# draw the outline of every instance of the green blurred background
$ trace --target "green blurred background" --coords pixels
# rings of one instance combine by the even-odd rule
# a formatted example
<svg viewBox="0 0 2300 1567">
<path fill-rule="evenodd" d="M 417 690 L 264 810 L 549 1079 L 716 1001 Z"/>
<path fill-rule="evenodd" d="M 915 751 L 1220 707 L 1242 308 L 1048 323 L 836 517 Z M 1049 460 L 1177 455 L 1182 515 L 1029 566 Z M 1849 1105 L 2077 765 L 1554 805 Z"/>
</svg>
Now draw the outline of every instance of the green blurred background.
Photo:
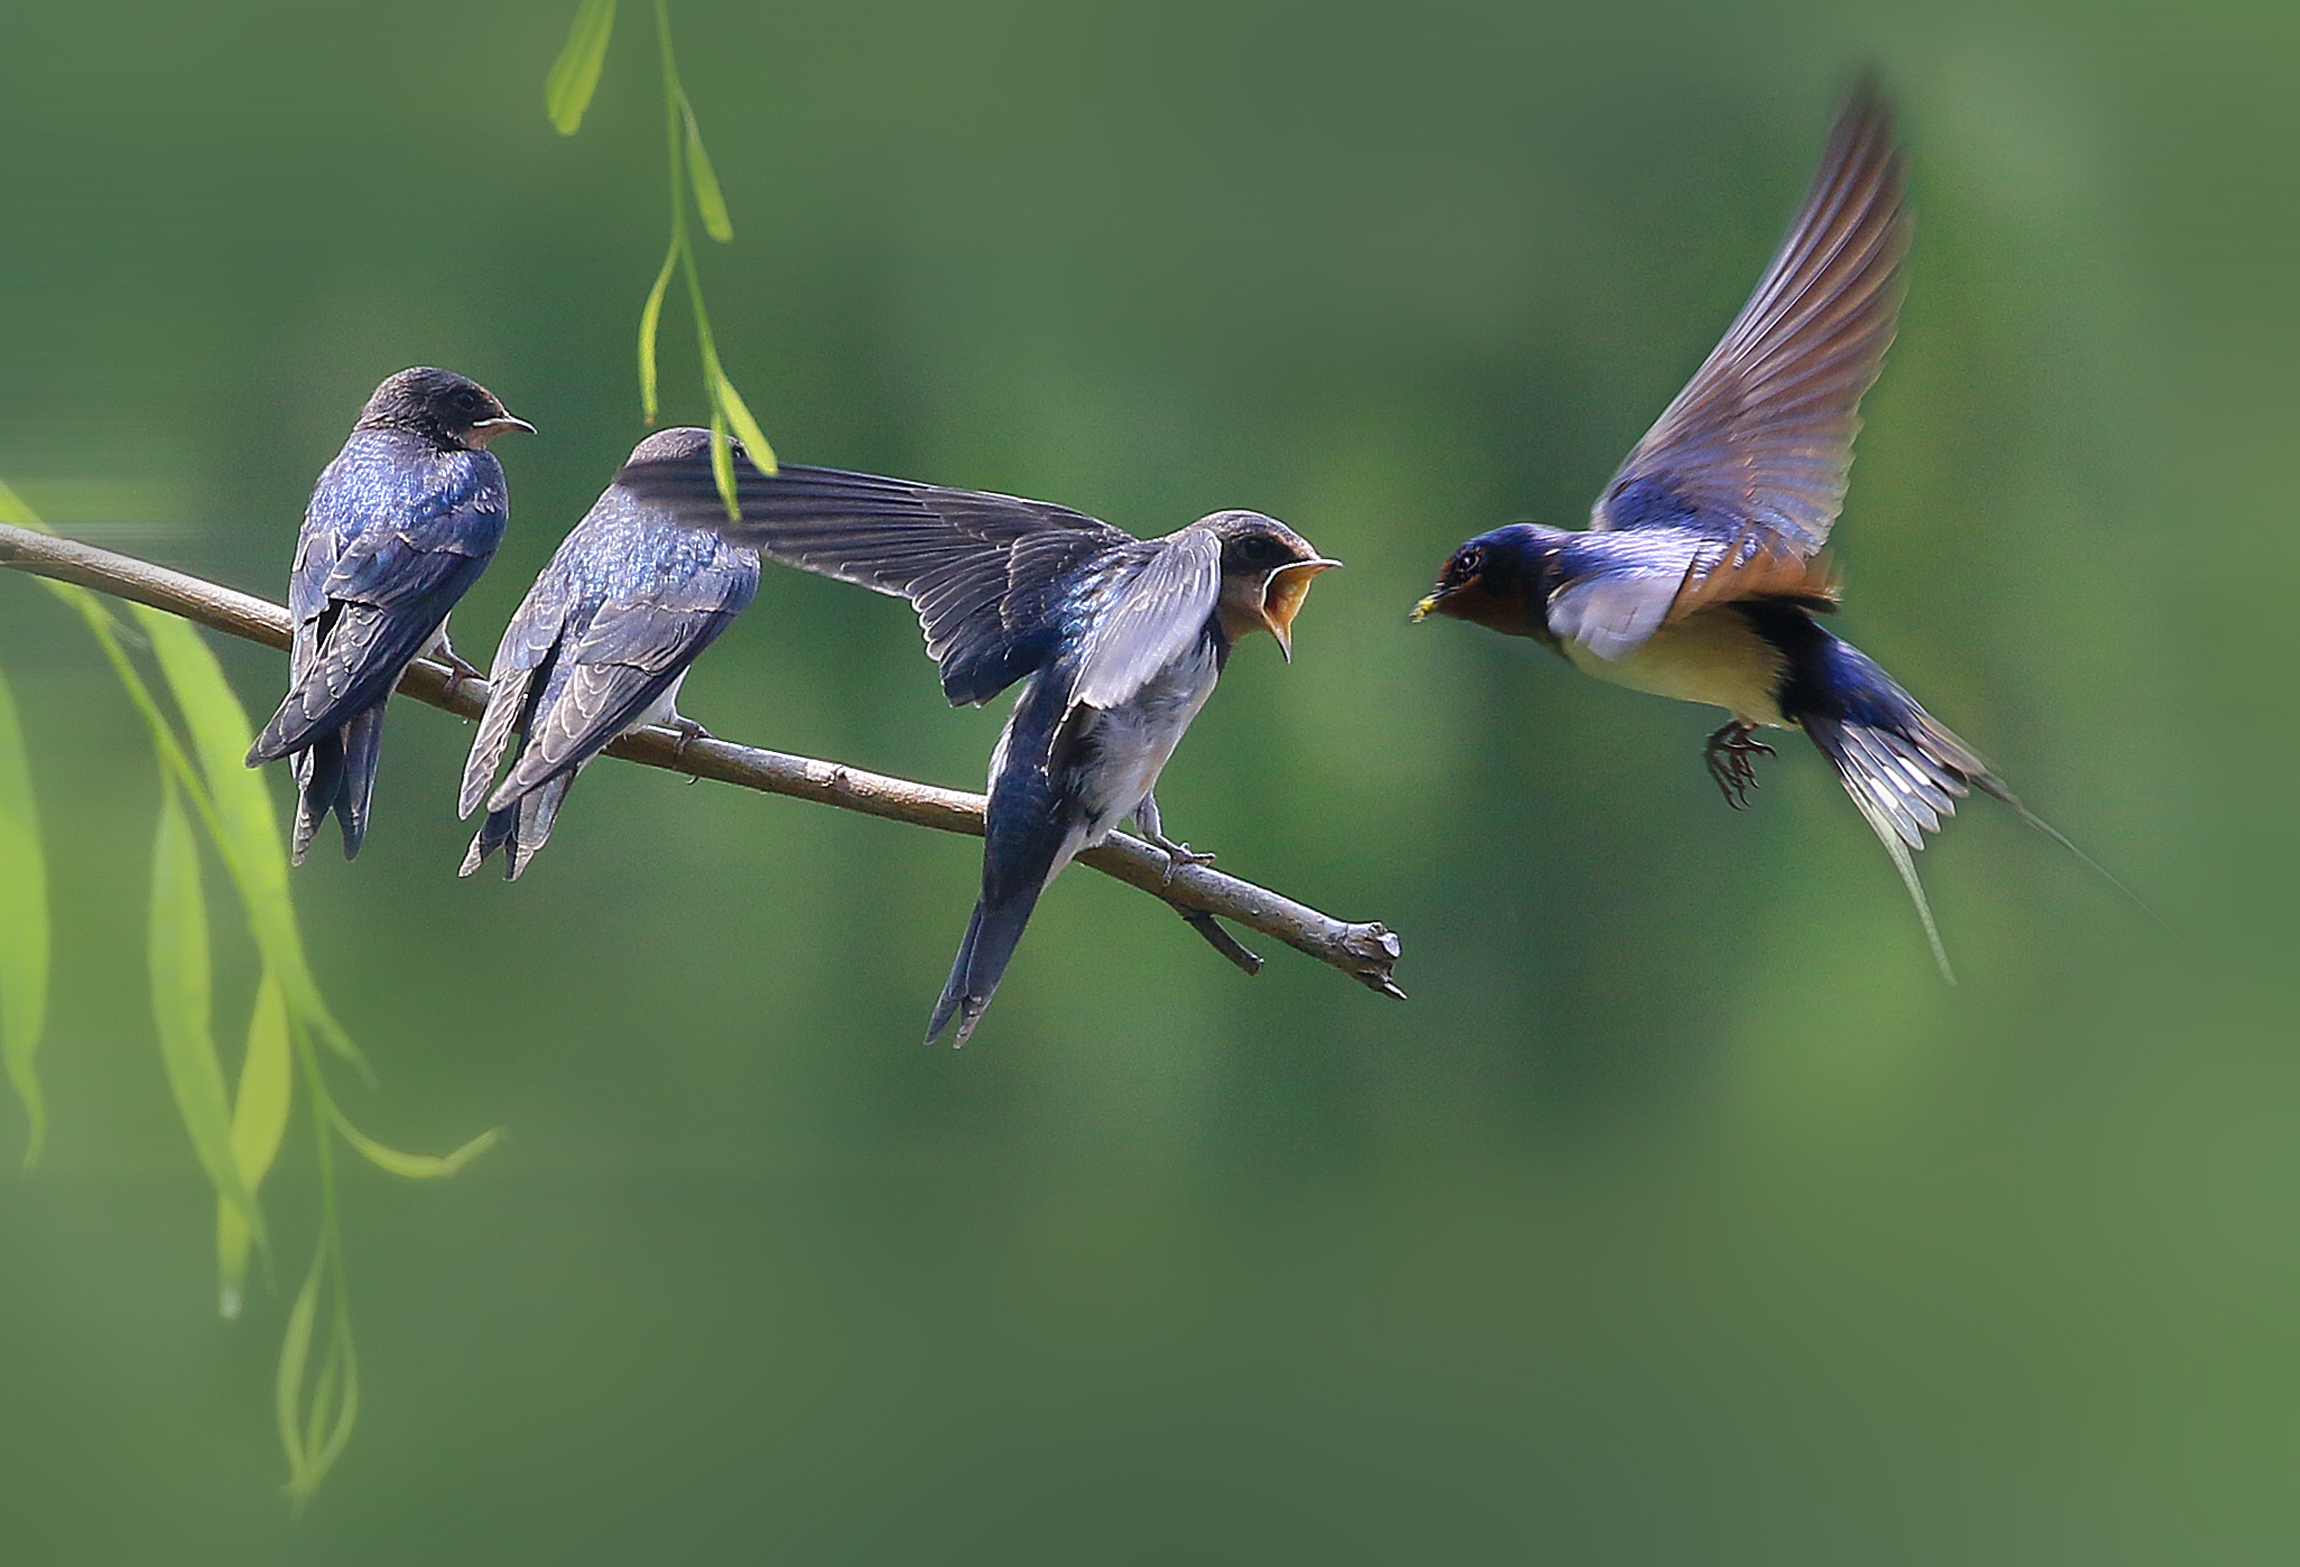
<svg viewBox="0 0 2300 1567">
<path fill-rule="evenodd" d="M 284 1301 L 215 1317 L 208 1193 L 166 1095 L 143 994 L 143 907 L 155 798 L 147 742 L 84 634 L 28 582 L 0 577 L 0 663 L 20 692 L 59 885 L 48 1156 L 0 1179 L 0 1557 L 23 1564 L 786 1561 L 2286 1562 L 2300 1557 L 2300 1066 L 2292 1051 L 2290 682 L 2299 20 L 2289 7 L 1318 4 L 676 4 L 684 66 L 738 229 L 702 261 L 728 365 L 785 457 L 1054 497 L 1151 534 L 1225 504 L 1271 510 L 1347 561 L 1303 613 L 1295 666 L 1245 648 L 1161 788 L 1169 824 L 1238 873 L 1404 935 L 1401 1006 L 1281 948 L 1249 983 L 1149 899 L 1082 871 L 1055 886 L 973 1046 L 917 1043 L 972 899 L 977 844 L 612 764 L 591 771 L 526 880 L 457 882 L 452 790 L 469 727 L 419 707 L 394 715 L 373 838 L 356 867 L 318 852 L 295 881 L 324 983 L 383 1075 L 351 1108 L 398 1144 L 440 1150 L 497 1123 L 510 1139 L 452 1182 L 415 1188 L 352 1169 L 346 1221 L 366 1399 L 349 1456 L 300 1520 L 281 1501 L 269 1381 Z M 665 230 L 660 108 L 644 9 L 629 6 L 582 135 L 555 137 L 540 101 L 572 4 L 234 4 L 10 6 L 0 26 L 0 473 L 69 532 L 277 596 L 307 489 L 377 378 L 416 361 L 473 373 L 544 433 L 506 446 L 513 531 L 457 623 L 481 658 L 531 576 L 638 435 L 631 332 Z M 1785 745 L 1752 812 L 1723 808 L 1696 755 L 1714 715 L 1598 686 L 1529 644 L 1403 617 L 1454 542 L 1516 516 L 1570 524 L 1720 332 L 1779 237 L 1843 86 L 1871 58 L 1903 101 L 1919 221 L 1902 336 L 1874 397 L 1841 543 L 1854 637 L 2197 942 L 2187 958 L 2075 861 L 1982 800 L 1923 859 L 1962 988 L 1944 989 L 1880 851 L 1809 747 Z M 781 571 L 689 684 L 685 708 L 725 735 L 957 785 L 978 781 L 1000 714 L 946 709 L 902 605 Z M 268 1192 L 292 1258 L 309 1242 L 312 1168 L 300 1133 Z M 667 414 L 692 419 L 700 389 L 676 305 L 665 329 Z M 220 649 L 251 710 L 277 699 L 276 655 Z"/>
</svg>

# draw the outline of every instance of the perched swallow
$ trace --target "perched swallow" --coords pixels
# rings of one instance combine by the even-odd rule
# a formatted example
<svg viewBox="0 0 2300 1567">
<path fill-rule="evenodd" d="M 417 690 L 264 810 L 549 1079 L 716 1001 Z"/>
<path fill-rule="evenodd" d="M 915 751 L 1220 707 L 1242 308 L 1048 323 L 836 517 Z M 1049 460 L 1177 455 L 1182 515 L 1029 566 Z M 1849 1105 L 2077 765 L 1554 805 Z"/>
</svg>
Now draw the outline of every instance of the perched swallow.
<svg viewBox="0 0 2300 1567">
<path fill-rule="evenodd" d="M 771 477 L 737 462 L 740 520 L 730 522 L 706 457 L 627 466 L 619 482 L 647 497 L 679 502 L 690 519 L 780 561 L 912 601 L 952 705 L 985 703 L 1018 681 L 1025 683 L 991 758 L 982 893 L 925 1037 L 931 1042 L 956 1018 L 955 1043 L 963 1045 L 992 997 L 1041 892 L 1068 862 L 1131 815 L 1145 839 L 1167 853 L 1171 867 L 1211 859 L 1165 837 L 1153 787 L 1240 638 L 1266 629 L 1290 661 L 1291 627 L 1313 577 L 1336 565 L 1281 522 L 1248 510 L 1213 513 L 1166 537 L 1143 541 L 1093 518 L 1049 503 L 829 470 L 787 466 Z"/>
<path fill-rule="evenodd" d="M 487 442 L 508 430 L 534 431 L 483 387 L 453 372 L 418 366 L 393 375 L 376 388 L 343 448 L 317 481 L 301 532 L 289 591 L 293 630 L 290 690 L 247 754 L 250 767 L 290 755 L 299 796 L 291 858 L 300 865 L 320 823 L 331 810 L 338 816 L 347 859 L 356 857 L 366 829 L 387 699 L 410 661 L 431 649 L 467 670 L 445 639 L 447 615 L 484 569 L 499 544 L 508 517 L 505 477 Z"/>
<path fill-rule="evenodd" d="M 491 692 L 463 777 L 458 813 L 467 819 L 484 801 L 488 813 L 460 868 L 467 877 L 498 847 L 505 849 L 505 878 L 516 879 L 550 834 L 559 805 L 578 772 L 616 737 L 642 726 L 662 723 L 697 737 L 706 731 L 674 709 L 689 666 L 754 598 L 761 574 L 758 552 L 672 520 L 662 505 L 646 503 L 614 483 L 565 539 L 528 593 L 500 641 L 490 674 Z M 708 456 L 709 431 L 679 427 L 651 435 L 632 451 L 631 463 Z M 507 755 L 513 756 L 510 774 L 489 790 Z"/>
<path fill-rule="evenodd" d="M 1888 852 L 1916 906 L 1942 973 L 1953 978 L 1911 857 L 1973 788 L 1994 796 L 2071 849 L 2067 839 L 2029 812 L 1982 759 L 1863 654 L 1814 619 L 1839 607 L 1838 585 L 1822 550 L 1845 497 L 1860 398 L 1876 380 L 1895 329 L 1908 236 L 1903 166 L 1888 111 L 1872 82 L 1861 85 L 1836 123 L 1818 172 L 1771 266 L 1725 337 L 1607 485 L 1583 533 L 1521 523 L 1478 536 L 1456 550 L 1413 618 L 1444 614 L 1543 642 L 1581 670 L 1629 688 L 1726 709 L 1731 720 L 1708 738 L 1705 760 L 1730 804 L 1745 804 L 1762 727 L 1801 727 L 1825 757 Z"/>
</svg>

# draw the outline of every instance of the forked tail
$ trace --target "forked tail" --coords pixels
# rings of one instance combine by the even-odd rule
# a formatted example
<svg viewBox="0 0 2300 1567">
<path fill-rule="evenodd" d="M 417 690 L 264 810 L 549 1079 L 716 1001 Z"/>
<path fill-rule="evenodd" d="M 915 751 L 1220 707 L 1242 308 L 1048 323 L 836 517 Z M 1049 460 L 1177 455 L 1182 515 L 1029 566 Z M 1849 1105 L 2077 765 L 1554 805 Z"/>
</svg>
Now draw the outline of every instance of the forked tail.
<svg viewBox="0 0 2300 1567">
<path fill-rule="evenodd" d="M 1807 714 L 1801 725 L 1834 768 L 1846 790 L 1883 845 L 1915 905 L 1933 955 L 1945 980 L 1954 986 L 1956 980 L 1912 857 L 1974 785 L 2018 804 L 1971 751 L 1909 701 L 1909 721 L 1890 728 Z"/>
<path fill-rule="evenodd" d="M 931 1017 L 925 1038 L 931 1044 L 956 1017 L 957 1025 L 953 1048 L 964 1046 L 995 993 L 1038 899 L 1039 890 L 1035 885 L 1019 895 L 995 904 L 986 899 L 978 900 L 944 990 Z"/>
<path fill-rule="evenodd" d="M 560 805 L 576 775 L 571 771 L 552 777 L 508 805 L 488 812 L 468 849 L 458 875 L 469 877 L 498 849 L 505 851 L 505 879 L 517 880 L 529 861 L 548 841 Z"/>
<path fill-rule="evenodd" d="M 1835 718 L 1806 713 L 1800 720 L 1887 851 L 1915 905 L 1940 972 L 1952 986 L 1956 982 L 1912 857 L 1955 810 L 1955 802 L 1977 789 L 2003 802 L 2028 824 L 2056 841 L 2177 938 L 2176 930 L 2109 871 L 2025 805 L 1969 746 L 1929 715 L 1862 656 L 1849 648 L 1884 686 L 1864 692 L 1866 700 Z"/>
<path fill-rule="evenodd" d="M 292 754 L 292 768 L 299 793 L 291 840 L 291 862 L 301 865 L 322 822 L 332 811 L 340 821 L 346 859 L 356 859 L 367 827 L 379 754 L 385 706 L 380 702 L 353 713 L 340 729 L 321 735 L 307 747 Z"/>
</svg>

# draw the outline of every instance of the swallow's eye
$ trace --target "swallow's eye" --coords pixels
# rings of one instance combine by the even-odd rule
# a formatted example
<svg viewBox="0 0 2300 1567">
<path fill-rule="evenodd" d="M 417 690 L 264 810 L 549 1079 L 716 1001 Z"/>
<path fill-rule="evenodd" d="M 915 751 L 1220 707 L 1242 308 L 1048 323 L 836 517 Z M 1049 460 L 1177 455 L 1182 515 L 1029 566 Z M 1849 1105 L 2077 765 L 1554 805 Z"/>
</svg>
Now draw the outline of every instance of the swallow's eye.
<svg viewBox="0 0 2300 1567">
<path fill-rule="evenodd" d="M 458 411 L 467 414 L 475 414 L 480 412 L 482 408 L 481 398 L 477 392 L 469 388 L 458 389 L 454 395 L 453 402 Z"/>
<path fill-rule="evenodd" d="M 1233 550 L 1233 559 L 1242 566 L 1252 568 L 1274 566 L 1292 558 L 1291 554 L 1279 540 L 1271 536 L 1258 534 L 1249 536 L 1239 541 Z"/>
<path fill-rule="evenodd" d="M 1457 553 L 1447 575 L 1456 582 L 1466 581 L 1478 575 L 1484 567 L 1484 553 L 1481 547 L 1472 546 Z"/>
</svg>

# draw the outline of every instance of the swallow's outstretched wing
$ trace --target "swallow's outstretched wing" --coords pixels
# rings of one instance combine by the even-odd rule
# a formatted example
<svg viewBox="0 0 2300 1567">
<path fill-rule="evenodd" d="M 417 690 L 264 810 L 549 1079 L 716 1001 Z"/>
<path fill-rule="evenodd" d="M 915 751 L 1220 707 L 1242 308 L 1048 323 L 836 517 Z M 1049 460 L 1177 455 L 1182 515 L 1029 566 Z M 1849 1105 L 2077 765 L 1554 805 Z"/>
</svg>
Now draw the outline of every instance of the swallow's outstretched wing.
<svg viewBox="0 0 2300 1567">
<path fill-rule="evenodd" d="M 1772 546 L 1803 557 L 1821 549 L 1843 505 L 1861 397 L 1875 381 L 1895 331 L 1909 227 L 1903 203 L 1905 175 L 1890 116 L 1875 84 L 1864 80 L 1836 123 L 1815 179 L 1770 268 L 1722 341 L 1630 455 L 1593 510 L 1592 527 L 1603 530 L 1682 526 L 1727 541 L 1759 536 Z"/>
<path fill-rule="evenodd" d="M 1873 82 L 1863 82 L 1840 117 L 1805 201 L 1764 278 L 1721 342 L 1628 458 L 1593 509 L 1588 575 L 1567 583 L 1549 608 L 1551 630 L 1611 660 L 1628 656 L 1663 626 L 1702 609 L 1740 599 L 1783 598 L 1820 611 L 1836 605 L 1836 580 L 1821 552 L 1845 498 L 1860 399 L 1876 379 L 1895 330 L 1908 232 L 1904 170 L 1888 111 Z"/>
<path fill-rule="evenodd" d="M 1221 591 L 1221 546 L 1211 531 L 1196 527 L 1112 553 L 1105 567 L 1080 586 L 1097 601 L 1085 607 L 1086 634 L 1070 694 L 1071 705 L 1107 710 L 1131 700 L 1148 681 L 1193 649 L 1204 636 Z"/>
<path fill-rule="evenodd" d="M 667 502 L 689 525 L 707 527 L 785 563 L 911 600 L 918 612 L 930 654 L 940 666 L 946 695 L 953 705 L 985 702 L 1044 663 L 1056 643 L 1056 597 L 1096 555 L 1143 545 L 1129 534 L 1077 511 L 1044 502 L 834 470 L 787 465 L 770 477 L 737 460 L 740 521 L 728 519 L 706 457 L 629 463 L 616 481 L 647 501 Z"/>
</svg>

